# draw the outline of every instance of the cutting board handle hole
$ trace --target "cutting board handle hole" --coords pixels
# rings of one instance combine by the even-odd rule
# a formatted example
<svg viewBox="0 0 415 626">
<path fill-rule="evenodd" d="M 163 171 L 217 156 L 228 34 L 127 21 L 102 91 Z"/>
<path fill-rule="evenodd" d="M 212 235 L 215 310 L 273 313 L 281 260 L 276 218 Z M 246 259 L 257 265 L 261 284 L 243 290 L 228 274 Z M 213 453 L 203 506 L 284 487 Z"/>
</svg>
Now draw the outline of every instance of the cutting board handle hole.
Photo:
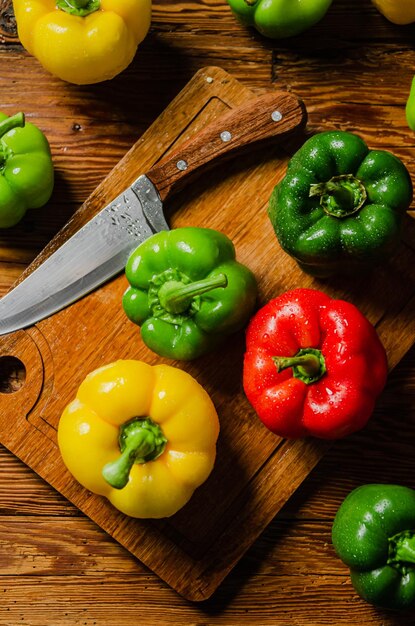
<svg viewBox="0 0 415 626">
<path fill-rule="evenodd" d="M 17 357 L 9 356 L 0 357 L 0 393 L 14 393 L 20 390 L 24 384 L 26 379 L 26 369 L 23 363 Z"/>
</svg>

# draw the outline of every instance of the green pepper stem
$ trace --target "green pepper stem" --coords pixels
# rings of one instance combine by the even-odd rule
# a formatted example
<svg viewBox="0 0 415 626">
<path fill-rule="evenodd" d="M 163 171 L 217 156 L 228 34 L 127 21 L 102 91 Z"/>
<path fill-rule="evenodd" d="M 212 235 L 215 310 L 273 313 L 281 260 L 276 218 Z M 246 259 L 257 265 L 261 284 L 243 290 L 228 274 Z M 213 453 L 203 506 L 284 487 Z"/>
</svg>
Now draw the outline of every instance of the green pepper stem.
<svg viewBox="0 0 415 626">
<path fill-rule="evenodd" d="M 350 189 L 341 184 L 335 183 L 329 181 L 325 185 L 325 193 L 329 194 L 335 199 L 336 203 L 343 206 L 346 212 L 350 212 L 354 207 L 354 192 Z"/>
<path fill-rule="evenodd" d="M 198 296 L 217 288 L 226 287 L 228 283 L 226 275 L 222 273 L 212 277 L 186 284 L 174 280 L 165 282 L 160 288 L 158 295 L 161 306 L 168 312 L 174 314 L 182 313 L 189 308 L 193 299 Z"/>
<path fill-rule="evenodd" d="M 17 127 L 24 127 L 25 123 L 25 118 L 24 113 L 20 112 L 14 115 L 7 118 L 0 122 L 0 139 L 6 134 L 10 131 Z M 8 150 L 4 144 L 2 147 L 0 145 L 0 169 L 2 170 L 7 160 Z"/>
<path fill-rule="evenodd" d="M 25 118 L 24 113 L 20 112 L 14 115 L 7 118 L 0 122 L 0 138 L 4 136 L 8 132 L 13 129 L 17 127 L 24 127 L 25 123 Z"/>
<path fill-rule="evenodd" d="M 326 213 L 332 217 L 343 218 L 348 216 L 358 211 L 363 205 L 367 197 L 367 192 L 362 182 L 352 175 L 346 174 L 332 177 L 328 182 L 312 184 L 309 191 L 309 197 L 320 196 L 320 204 Z"/>
<path fill-rule="evenodd" d="M 105 480 L 113 487 L 117 489 L 122 489 L 127 485 L 132 467 L 136 463 L 144 463 L 153 460 L 162 454 L 167 442 L 160 427 L 149 418 L 135 418 L 120 428 L 120 435 L 119 439 L 120 443 L 121 455 L 114 461 L 107 463 L 102 470 L 102 474 Z"/>
<path fill-rule="evenodd" d="M 325 360 L 320 350 L 312 348 L 306 348 L 304 349 L 300 349 L 298 353 L 291 357 L 272 357 L 277 367 L 277 371 L 280 372 L 288 368 L 293 368 L 293 376 L 308 384 L 318 381 L 326 371 Z"/>
<path fill-rule="evenodd" d="M 415 563 L 415 534 L 411 531 L 405 531 L 395 536 L 390 539 L 390 556 L 389 561 L 392 563 L 398 562 L 403 563 Z"/>
</svg>

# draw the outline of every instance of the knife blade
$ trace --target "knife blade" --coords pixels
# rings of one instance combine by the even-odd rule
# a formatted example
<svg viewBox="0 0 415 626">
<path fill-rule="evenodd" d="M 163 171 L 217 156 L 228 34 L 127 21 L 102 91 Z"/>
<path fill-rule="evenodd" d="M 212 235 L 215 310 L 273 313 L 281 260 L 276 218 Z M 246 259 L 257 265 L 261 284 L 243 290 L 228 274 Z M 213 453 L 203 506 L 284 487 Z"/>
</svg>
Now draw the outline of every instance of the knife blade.
<svg viewBox="0 0 415 626">
<path fill-rule="evenodd" d="M 143 241 L 155 233 L 169 228 L 163 213 L 163 202 L 175 191 L 204 168 L 211 166 L 253 144 L 283 137 L 304 126 L 306 122 L 306 111 L 302 102 L 287 92 L 272 92 L 256 98 L 220 117 L 182 145 L 171 155 L 140 176 L 127 188 L 92 218 L 39 265 L 33 263 L 34 269 L 16 286 L 0 300 L 0 336 L 32 325 L 68 306 L 95 289 L 122 271 L 131 252 Z"/>
</svg>

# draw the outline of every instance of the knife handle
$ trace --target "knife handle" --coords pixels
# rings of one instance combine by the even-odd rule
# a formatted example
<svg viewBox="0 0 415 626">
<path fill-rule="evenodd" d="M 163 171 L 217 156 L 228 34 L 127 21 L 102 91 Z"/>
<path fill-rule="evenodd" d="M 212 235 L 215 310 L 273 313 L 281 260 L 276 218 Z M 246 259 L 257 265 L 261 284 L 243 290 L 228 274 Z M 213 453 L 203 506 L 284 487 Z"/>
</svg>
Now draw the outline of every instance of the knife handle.
<svg viewBox="0 0 415 626">
<path fill-rule="evenodd" d="M 231 157 L 238 151 L 256 142 L 281 138 L 294 130 L 305 126 L 307 116 L 304 104 L 292 94 L 282 91 L 269 93 L 251 100 L 245 104 L 232 110 L 210 124 L 193 138 L 181 145 L 177 151 L 150 169 L 146 174 L 158 190 L 161 200 L 165 200 L 173 189 L 179 187 L 194 173 L 205 165 L 217 165 L 219 160 Z"/>
</svg>

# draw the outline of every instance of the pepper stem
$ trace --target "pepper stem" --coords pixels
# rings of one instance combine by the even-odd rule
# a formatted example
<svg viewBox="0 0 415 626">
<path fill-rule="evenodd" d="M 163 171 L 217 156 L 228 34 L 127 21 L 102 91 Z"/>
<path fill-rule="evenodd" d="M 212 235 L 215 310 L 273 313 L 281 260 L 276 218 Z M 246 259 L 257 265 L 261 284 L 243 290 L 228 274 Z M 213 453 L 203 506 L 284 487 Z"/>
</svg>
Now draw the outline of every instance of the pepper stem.
<svg viewBox="0 0 415 626">
<path fill-rule="evenodd" d="M 83 17 L 100 9 L 101 0 L 56 0 L 56 7 L 68 13 L 76 16 Z"/>
<path fill-rule="evenodd" d="M 219 287 L 225 288 L 228 283 L 227 278 L 225 274 L 217 274 L 219 275 L 186 284 L 179 281 L 172 280 L 164 283 L 160 288 L 158 295 L 161 306 L 168 312 L 174 314 L 182 313 L 188 309 L 193 299 L 194 298 Z"/>
<path fill-rule="evenodd" d="M 0 122 L 0 139 L 6 134 L 10 131 L 17 127 L 24 127 L 25 123 L 25 118 L 24 113 L 20 112 L 14 115 L 7 118 Z M 7 147 L 3 145 L 3 149 L 0 145 L 0 167 L 2 169 L 6 162 L 8 152 Z"/>
<path fill-rule="evenodd" d="M 277 367 L 277 371 L 280 372 L 288 368 L 293 368 L 293 376 L 303 381 L 304 383 L 309 384 L 316 382 L 323 376 L 326 371 L 326 367 L 324 358 L 320 350 L 312 348 L 303 348 L 305 349 L 300 349 L 298 353 L 292 357 L 272 357 Z"/>
<path fill-rule="evenodd" d="M 0 122 L 0 138 L 4 136 L 8 132 L 13 129 L 17 127 L 24 127 L 25 123 L 25 118 L 24 113 L 20 112 L 14 115 L 7 118 Z"/>
<path fill-rule="evenodd" d="M 415 564 L 415 535 L 414 531 L 405 531 L 398 534 L 389 539 L 389 556 L 388 563 L 392 564 L 395 563 L 410 563 Z"/>
<path fill-rule="evenodd" d="M 150 417 L 145 418 L 135 418 L 120 427 L 120 431 L 119 442 L 121 454 L 116 460 L 106 464 L 102 470 L 102 474 L 105 480 L 113 487 L 117 489 L 122 489 L 127 485 L 132 467 L 136 463 L 145 463 L 155 459 L 161 455 L 165 448 L 167 441 L 161 429 Z"/>
<path fill-rule="evenodd" d="M 363 205 L 367 198 L 367 192 L 362 182 L 351 174 L 346 174 L 332 177 L 329 181 L 311 185 L 309 192 L 309 197 L 320 196 L 320 204 L 326 213 L 331 216 L 339 218 L 344 218 L 358 211 Z"/>
</svg>

